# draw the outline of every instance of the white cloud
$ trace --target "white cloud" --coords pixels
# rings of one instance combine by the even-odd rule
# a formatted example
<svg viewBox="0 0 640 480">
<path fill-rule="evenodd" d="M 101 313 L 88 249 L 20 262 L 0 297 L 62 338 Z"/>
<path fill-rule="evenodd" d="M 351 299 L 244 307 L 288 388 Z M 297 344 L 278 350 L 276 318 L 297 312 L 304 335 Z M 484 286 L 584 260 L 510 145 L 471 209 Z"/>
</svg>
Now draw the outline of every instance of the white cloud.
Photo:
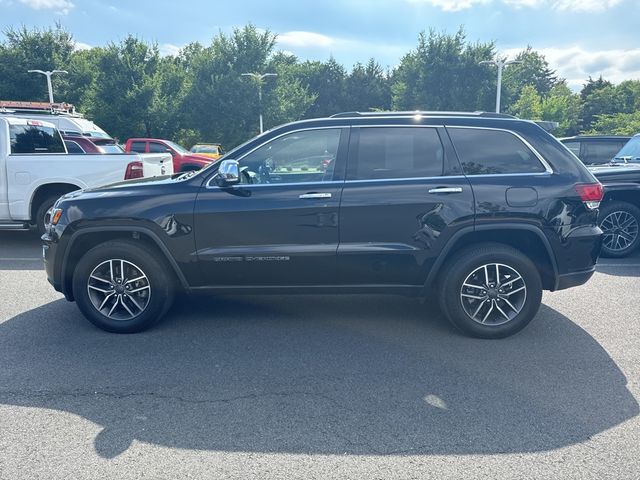
<svg viewBox="0 0 640 480">
<path fill-rule="evenodd" d="M 89 50 L 94 47 L 86 43 L 75 41 L 74 44 L 74 48 L 76 51 L 85 50 Z"/>
<path fill-rule="evenodd" d="M 277 40 L 280 45 L 290 47 L 327 47 L 335 44 L 335 39 L 325 35 L 317 33 L 304 31 L 292 31 L 277 35 Z"/>
<path fill-rule="evenodd" d="M 561 11 L 586 12 L 600 12 L 616 6 L 624 0 L 406 0 L 412 3 L 425 3 L 441 9 L 444 11 L 459 11 L 471 8 L 477 5 L 484 5 L 496 3 L 500 3 L 517 8 L 549 8 Z"/>
<path fill-rule="evenodd" d="M 601 75 L 607 80 L 616 83 L 631 79 L 640 80 L 640 48 L 631 49 L 587 50 L 578 46 L 573 46 L 564 48 L 536 48 L 535 50 L 545 56 L 551 67 L 556 70 L 559 76 L 567 79 L 568 85 L 574 90 L 579 90 L 589 77 L 597 78 Z M 512 58 L 523 49 L 509 49 L 501 52 Z"/>
<path fill-rule="evenodd" d="M 71 9 L 75 6 L 70 0 L 19 0 L 22 4 L 26 5 L 31 8 L 37 10 L 45 10 L 49 9 L 54 10 L 58 13 L 64 15 L 68 14 Z"/>
<path fill-rule="evenodd" d="M 170 56 L 168 55 L 174 56 L 178 55 L 182 47 L 172 44 L 168 43 L 166 43 L 159 46 L 159 52 L 161 56 Z"/>
</svg>

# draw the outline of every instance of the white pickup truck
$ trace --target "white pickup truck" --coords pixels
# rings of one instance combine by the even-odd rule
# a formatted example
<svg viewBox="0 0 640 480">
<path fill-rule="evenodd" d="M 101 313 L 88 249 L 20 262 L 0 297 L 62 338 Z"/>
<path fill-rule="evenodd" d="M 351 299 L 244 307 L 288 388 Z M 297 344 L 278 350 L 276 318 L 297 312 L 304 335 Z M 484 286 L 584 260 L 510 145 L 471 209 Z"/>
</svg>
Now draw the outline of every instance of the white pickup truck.
<svg viewBox="0 0 640 480">
<path fill-rule="evenodd" d="M 76 155 L 68 154 L 60 133 L 52 123 L 9 116 L 0 115 L 0 229 L 24 229 L 35 224 L 43 233 L 45 214 L 60 196 L 75 190 L 118 182 L 127 179 L 172 174 L 174 169 L 170 154 L 126 154 Z"/>
</svg>

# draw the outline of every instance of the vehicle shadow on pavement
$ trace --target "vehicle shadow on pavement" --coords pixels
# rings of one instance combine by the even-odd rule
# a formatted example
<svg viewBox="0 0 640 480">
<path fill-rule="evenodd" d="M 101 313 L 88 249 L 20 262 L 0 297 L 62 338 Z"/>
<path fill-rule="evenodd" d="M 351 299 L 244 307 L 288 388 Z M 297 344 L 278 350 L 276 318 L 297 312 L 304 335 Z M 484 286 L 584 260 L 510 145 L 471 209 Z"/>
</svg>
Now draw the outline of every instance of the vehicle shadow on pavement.
<svg viewBox="0 0 640 480">
<path fill-rule="evenodd" d="M 543 306 L 534 322 L 519 335 L 500 341 L 472 340 L 455 333 L 437 313 L 412 299 L 385 297 L 276 296 L 197 299 L 172 310 L 165 321 L 151 331 L 135 335 L 113 335 L 98 330 L 83 319 L 73 304 L 59 300 L 19 315 L 0 324 L 0 403 L 70 412 L 104 427 L 93 442 L 98 455 L 110 459 L 127 450 L 134 440 L 175 448 L 220 451 L 371 455 L 406 454 L 489 454 L 544 451 L 582 442 L 639 414 L 638 404 L 626 387 L 626 379 L 604 349 L 583 329 L 553 309 Z M 85 439 L 68 439 L 74 444 Z"/>
</svg>

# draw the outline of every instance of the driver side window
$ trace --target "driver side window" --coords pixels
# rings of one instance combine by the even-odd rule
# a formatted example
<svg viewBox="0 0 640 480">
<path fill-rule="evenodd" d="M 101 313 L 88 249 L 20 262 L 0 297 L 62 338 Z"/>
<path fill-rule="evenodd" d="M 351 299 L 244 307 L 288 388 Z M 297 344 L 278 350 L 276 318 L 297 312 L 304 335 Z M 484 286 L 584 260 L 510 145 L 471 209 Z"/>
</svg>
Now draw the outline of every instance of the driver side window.
<svg viewBox="0 0 640 480">
<path fill-rule="evenodd" d="M 300 131 L 290 133 L 275 139 L 253 151 L 240 160 L 240 166 L 243 173 L 242 183 L 261 184 L 311 183 L 330 181 L 332 180 L 341 132 L 339 128 Z"/>
</svg>

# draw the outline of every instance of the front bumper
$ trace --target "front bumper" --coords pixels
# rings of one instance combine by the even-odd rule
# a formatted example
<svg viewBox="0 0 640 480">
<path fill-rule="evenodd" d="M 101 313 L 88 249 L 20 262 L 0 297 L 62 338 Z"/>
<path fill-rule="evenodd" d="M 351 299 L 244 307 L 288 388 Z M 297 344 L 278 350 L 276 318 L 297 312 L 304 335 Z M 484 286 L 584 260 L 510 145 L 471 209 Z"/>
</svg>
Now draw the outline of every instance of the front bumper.
<svg viewBox="0 0 640 480">
<path fill-rule="evenodd" d="M 51 284 L 56 291 L 63 293 L 62 282 L 59 267 L 56 272 L 56 266 L 55 261 L 56 257 L 56 253 L 59 247 L 58 242 L 49 233 L 45 233 L 41 238 L 42 242 L 42 248 L 44 264 L 48 282 Z"/>
</svg>

